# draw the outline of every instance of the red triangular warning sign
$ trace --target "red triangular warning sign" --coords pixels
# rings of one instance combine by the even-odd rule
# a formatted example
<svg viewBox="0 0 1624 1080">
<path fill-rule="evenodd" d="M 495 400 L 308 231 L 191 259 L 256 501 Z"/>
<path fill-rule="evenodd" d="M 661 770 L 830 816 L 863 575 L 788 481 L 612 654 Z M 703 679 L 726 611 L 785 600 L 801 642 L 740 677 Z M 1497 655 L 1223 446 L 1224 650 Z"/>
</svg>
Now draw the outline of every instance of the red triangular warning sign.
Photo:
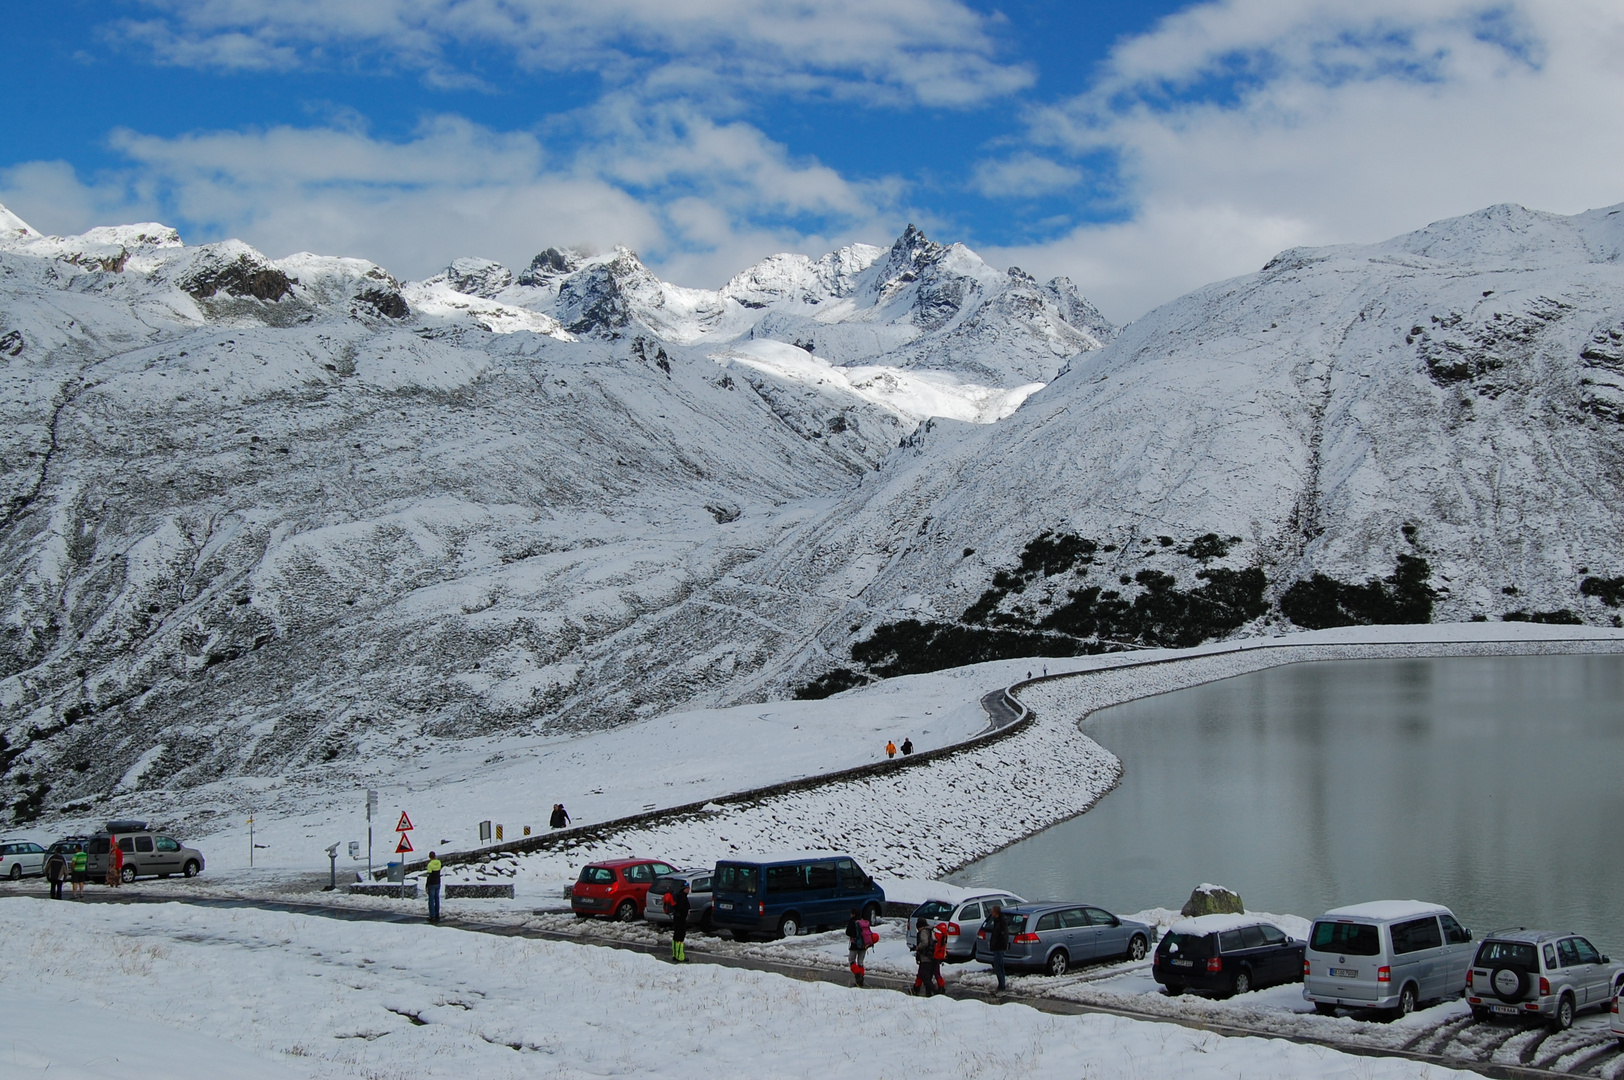
<svg viewBox="0 0 1624 1080">
<path fill-rule="evenodd" d="M 395 853 L 399 854 L 412 852 L 414 849 L 409 839 L 406 835 L 402 834 Z"/>
<path fill-rule="evenodd" d="M 413 826 L 407 814 L 403 811 L 396 827 L 396 832 L 405 832 L 413 830 Z"/>
</svg>

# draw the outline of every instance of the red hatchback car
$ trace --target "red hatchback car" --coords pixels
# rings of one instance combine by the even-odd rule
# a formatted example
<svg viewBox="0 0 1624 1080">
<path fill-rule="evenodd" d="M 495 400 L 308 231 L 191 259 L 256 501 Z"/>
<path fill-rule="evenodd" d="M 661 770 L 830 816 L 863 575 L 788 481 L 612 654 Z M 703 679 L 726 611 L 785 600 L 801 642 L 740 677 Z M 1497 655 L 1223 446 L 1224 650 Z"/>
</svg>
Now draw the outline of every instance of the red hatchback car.
<svg viewBox="0 0 1624 1080">
<path fill-rule="evenodd" d="M 620 921 L 633 921 L 641 917 L 650 886 L 657 877 L 675 872 L 675 867 L 663 861 L 650 859 L 626 859 L 597 862 L 583 867 L 578 880 L 571 890 L 571 907 L 576 917 L 609 916 Z"/>
</svg>

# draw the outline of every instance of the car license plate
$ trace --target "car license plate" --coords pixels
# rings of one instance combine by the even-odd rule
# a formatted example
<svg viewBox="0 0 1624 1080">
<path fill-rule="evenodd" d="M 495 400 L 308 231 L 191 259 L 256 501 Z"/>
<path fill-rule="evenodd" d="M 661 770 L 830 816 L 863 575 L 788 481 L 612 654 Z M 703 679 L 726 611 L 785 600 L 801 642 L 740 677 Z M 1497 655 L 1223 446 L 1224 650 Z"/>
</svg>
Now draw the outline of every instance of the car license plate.
<svg viewBox="0 0 1624 1080">
<path fill-rule="evenodd" d="M 1335 978 L 1356 978 L 1358 974 L 1358 969 L 1336 968 L 1329 968 L 1329 976 Z"/>
<path fill-rule="evenodd" d="M 732 902 L 717 902 L 716 907 L 723 910 L 732 910 L 734 906 Z"/>
<path fill-rule="evenodd" d="M 1174 959 L 1172 962 L 1173 966 L 1186 967 L 1193 967 L 1193 961 L 1186 959 Z"/>
<path fill-rule="evenodd" d="M 1492 1011 L 1497 1014 L 1508 1015 L 1515 1015 L 1519 1014 L 1521 1010 L 1514 1006 L 1506 1005 L 1491 1006 Z"/>
</svg>

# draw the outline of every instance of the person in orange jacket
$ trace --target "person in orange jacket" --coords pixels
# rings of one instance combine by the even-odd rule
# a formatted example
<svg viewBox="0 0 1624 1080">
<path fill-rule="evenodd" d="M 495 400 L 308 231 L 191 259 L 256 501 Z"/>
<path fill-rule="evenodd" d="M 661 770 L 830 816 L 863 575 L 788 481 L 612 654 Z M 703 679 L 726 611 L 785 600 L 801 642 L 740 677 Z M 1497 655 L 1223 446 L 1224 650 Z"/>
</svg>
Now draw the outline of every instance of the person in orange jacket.
<svg viewBox="0 0 1624 1080">
<path fill-rule="evenodd" d="M 888 759 L 894 758 L 897 752 L 897 748 L 894 741 L 888 741 L 885 748 Z"/>
</svg>

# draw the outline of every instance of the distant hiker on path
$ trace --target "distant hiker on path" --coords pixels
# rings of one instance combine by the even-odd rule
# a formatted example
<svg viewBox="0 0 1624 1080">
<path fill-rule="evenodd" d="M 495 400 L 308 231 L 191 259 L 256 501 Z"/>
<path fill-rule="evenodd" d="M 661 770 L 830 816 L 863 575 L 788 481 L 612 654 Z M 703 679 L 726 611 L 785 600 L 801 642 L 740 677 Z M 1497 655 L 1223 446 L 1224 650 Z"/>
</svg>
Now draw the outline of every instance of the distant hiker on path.
<svg viewBox="0 0 1624 1080">
<path fill-rule="evenodd" d="M 550 820 L 550 824 L 551 828 L 556 829 L 564 827 L 571 822 L 571 818 L 562 803 L 556 803 L 553 808 Z"/>
<path fill-rule="evenodd" d="M 68 867 L 66 858 L 59 852 L 53 852 L 45 862 L 44 875 L 50 885 L 50 899 L 59 900 L 63 899 L 63 884 L 68 875 Z"/>
<path fill-rule="evenodd" d="M 997 990 L 1000 994 L 1006 990 L 1005 954 L 1010 943 L 1009 921 L 1000 904 L 992 904 L 982 927 L 986 934 L 992 969 L 997 978 Z"/>
<path fill-rule="evenodd" d="M 73 853 L 71 863 L 71 894 L 75 900 L 81 899 L 88 874 L 88 854 L 82 846 Z"/>
<path fill-rule="evenodd" d="M 431 849 L 426 866 L 425 884 L 428 906 L 428 921 L 437 924 L 440 920 L 440 906 L 442 871 L 443 863 Z"/>
<path fill-rule="evenodd" d="M 688 919 L 691 908 L 689 896 L 689 882 L 679 879 L 665 895 L 662 902 L 667 912 L 672 915 L 672 961 L 680 963 L 685 961 L 685 942 Z"/>
<path fill-rule="evenodd" d="M 846 927 L 846 935 L 850 942 L 848 953 L 850 969 L 853 975 L 855 986 L 860 987 L 864 985 L 866 951 L 878 941 L 878 937 L 867 920 L 862 917 L 859 909 L 853 908 L 850 912 L 850 917 Z"/>
<path fill-rule="evenodd" d="M 910 738 L 905 738 L 900 750 L 904 756 L 912 755 L 914 748 Z"/>
<path fill-rule="evenodd" d="M 885 748 L 888 759 L 892 759 L 896 756 L 897 750 L 896 744 L 892 741 L 888 741 Z"/>
</svg>

